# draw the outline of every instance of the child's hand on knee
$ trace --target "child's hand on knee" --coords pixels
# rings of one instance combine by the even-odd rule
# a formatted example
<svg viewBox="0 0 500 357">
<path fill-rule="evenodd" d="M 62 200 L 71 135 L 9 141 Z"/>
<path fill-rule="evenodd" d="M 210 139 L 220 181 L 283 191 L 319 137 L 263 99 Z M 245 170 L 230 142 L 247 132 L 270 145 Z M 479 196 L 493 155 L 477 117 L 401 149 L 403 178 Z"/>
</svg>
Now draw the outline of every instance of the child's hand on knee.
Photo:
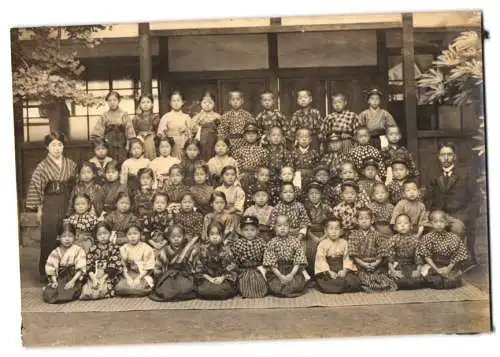
<svg viewBox="0 0 500 357">
<path fill-rule="evenodd" d="M 331 279 L 336 279 L 338 275 L 337 274 L 336 272 L 330 271 L 328 272 Z"/>
</svg>

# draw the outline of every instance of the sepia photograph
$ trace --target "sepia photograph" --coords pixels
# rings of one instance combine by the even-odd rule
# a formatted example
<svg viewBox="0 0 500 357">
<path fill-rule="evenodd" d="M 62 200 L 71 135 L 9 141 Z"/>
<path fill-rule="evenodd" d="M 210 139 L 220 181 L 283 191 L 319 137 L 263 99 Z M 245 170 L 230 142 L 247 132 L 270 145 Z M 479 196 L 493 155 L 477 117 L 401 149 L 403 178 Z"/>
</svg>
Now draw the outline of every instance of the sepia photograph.
<svg viewBox="0 0 500 357">
<path fill-rule="evenodd" d="M 489 333 L 493 330 L 491 315 L 488 196 L 486 153 L 483 46 L 488 34 L 483 28 L 482 11 L 436 11 L 237 18 L 10 28 L 19 251 L 21 286 L 22 341 L 25 347 L 103 345 L 220 341 L 303 339 L 401 335 Z"/>
</svg>

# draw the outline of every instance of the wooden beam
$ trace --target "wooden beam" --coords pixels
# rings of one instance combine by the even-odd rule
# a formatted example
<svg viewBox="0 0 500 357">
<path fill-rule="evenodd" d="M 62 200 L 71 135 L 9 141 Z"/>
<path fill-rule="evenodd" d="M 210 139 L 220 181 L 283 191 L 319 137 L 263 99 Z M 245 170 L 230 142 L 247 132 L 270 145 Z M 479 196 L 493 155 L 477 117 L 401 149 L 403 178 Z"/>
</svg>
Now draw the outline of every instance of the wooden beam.
<svg viewBox="0 0 500 357">
<path fill-rule="evenodd" d="M 159 38 L 159 79 L 159 110 L 161 115 L 167 113 L 169 108 L 169 90 L 168 81 L 170 80 L 169 76 L 168 61 L 168 37 Z"/>
<path fill-rule="evenodd" d="M 279 97 L 278 88 L 278 41 L 276 32 L 267 34 L 268 42 L 268 59 L 270 75 L 269 78 L 269 88 L 274 94 L 276 99 Z"/>
<path fill-rule="evenodd" d="M 24 142 L 23 108 L 21 100 L 13 104 L 14 132 L 15 153 L 16 171 L 17 196 L 18 206 L 18 211 L 19 213 L 23 211 L 25 193 L 24 190 L 23 153 L 21 149 Z M 22 234 L 19 237 L 19 243 L 22 244 Z"/>
<path fill-rule="evenodd" d="M 184 80 L 195 79 L 199 80 L 208 79 L 227 79 L 250 78 L 261 78 L 269 76 L 269 70 L 239 70 L 217 71 L 199 71 L 177 72 L 168 72 L 169 79 L 174 80 Z"/>
<path fill-rule="evenodd" d="M 388 53 L 386 45 L 386 31 L 382 30 L 377 30 L 376 34 L 377 42 L 377 56 L 378 78 L 378 85 L 380 89 L 384 94 L 382 98 L 382 105 L 387 108 L 388 97 L 389 93 L 388 76 Z"/>
<path fill-rule="evenodd" d="M 428 138 L 470 138 L 477 133 L 475 130 L 469 129 L 445 129 L 441 130 L 421 130 L 417 131 L 417 136 L 419 139 Z"/>
<path fill-rule="evenodd" d="M 152 65 L 151 44 L 151 40 L 149 23 L 139 23 L 139 46 L 140 50 L 139 59 L 141 90 L 141 94 L 145 94 L 152 95 Z"/>
<path fill-rule="evenodd" d="M 310 77 L 333 77 L 340 78 L 356 76 L 373 75 L 377 75 L 378 71 L 378 66 L 353 66 L 351 67 L 318 67 L 296 68 L 282 68 L 278 69 L 278 76 L 281 78 Z"/>
<path fill-rule="evenodd" d="M 406 123 L 406 136 L 408 149 L 413 155 L 417 161 L 416 163 L 418 168 L 418 159 L 417 118 L 417 105 L 416 90 L 415 73 L 414 64 L 415 66 L 414 38 L 413 17 L 412 13 L 403 13 L 402 18 L 403 58 L 403 78 L 404 100 Z"/>
</svg>

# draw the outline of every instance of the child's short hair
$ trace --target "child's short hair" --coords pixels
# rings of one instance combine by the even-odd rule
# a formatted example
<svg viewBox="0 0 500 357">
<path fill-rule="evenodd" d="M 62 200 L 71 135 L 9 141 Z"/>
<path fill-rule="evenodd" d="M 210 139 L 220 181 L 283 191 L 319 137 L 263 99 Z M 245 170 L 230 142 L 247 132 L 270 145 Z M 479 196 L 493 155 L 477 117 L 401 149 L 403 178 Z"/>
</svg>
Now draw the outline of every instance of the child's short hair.
<svg viewBox="0 0 500 357">
<path fill-rule="evenodd" d="M 294 194 L 295 192 L 295 188 L 293 184 L 293 183 L 288 182 L 284 182 L 283 184 L 282 182 L 281 189 L 280 191 L 283 192 L 284 188 L 288 186 L 291 186 L 294 190 Z"/>
<path fill-rule="evenodd" d="M 130 146 L 129 147 L 129 151 L 131 150 L 133 145 L 135 144 L 139 144 L 144 151 L 144 141 L 139 138 L 135 137 L 136 138 L 131 138 L 129 141 Z"/>
<path fill-rule="evenodd" d="M 418 185 L 416 181 L 409 179 L 410 180 L 405 180 L 403 183 L 403 188 L 408 185 L 415 185 L 418 190 Z"/>
<path fill-rule="evenodd" d="M 76 235 L 76 230 L 77 230 L 75 225 L 71 223 L 67 220 L 63 220 L 59 225 L 58 230 L 58 236 L 62 236 L 63 234 L 68 233 L 72 234 L 73 236 Z"/>
<path fill-rule="evenodd" d="M 229 139 L 226 137 L 218 136 L 215 143 L 216 144 L 221 141 L 225 143 L 228 148 L 230 148 L 231 144 Z"/>
<path fill-rule="evenodd" d="M 258 193 L 266 193 L 269 197 L 269 188 L 265 185 L 257 185 L 257 186 L 253 188 L 253 191 L 252 196 L 254 196 Z"/>
<path fill-rule="evenodd" d="M 98 169 L 97 166 L 93 163 L 89 161 L 83 161 L 79 166 L 77 171 L 79 174 L 84 167 L 90 168 L 94 175 L 95 177 L 98 173 Z"/>
<path fill-rule="evenodd" d="M 213 191 L 210 197 L 209 204 L 213 204 L 216 198 L 219 198 L 223 199 L 227 206 L 227 199 L 225 193 L 220 191 Z"/>
<path fill-rule="evenodd" d="M 274 100 L 275 97 L 274 92 L 273 92 L 270 90 L 263 90 L 265 91 L 261 92 L 259 97 L 261 98 L 265 95 L 270 94 Z"/>
<path fill-rule="evenodd" d="M 343 226 L 342 221 L 334 216 L 329 216 L 323 220 L 322 223 L 325 231 L 326 229 L 328 224 L 332 222 L 334 222 L 338 223 L 340 229 L 343 229 Z"/>
<path fill-rule="evenodd" d="M 146 175 L 146 174 L 150 176 L 151 179 L 154 179 L 154 173 L 152 169 L 147 167 L 146 168 L 142 168 L 137 171 L 137 177 L 140 179 L 141 176 Z"/>
<path fill-rule="evenodd" d="M 109 146 L 107 140 L 103 138 L 99 137 L 92 140 L 93 151 L 100 147 L 104 147 L 107 149 L 109 149 Z"/>
<path fill-rule="evenodd" d="M 281 126 L 275 124 L 271 126 L 269 130 L 269 134 L 272 130 L 279 130 L 281 134 L 283 131 L 283 130 Z"/>
<path fill-rule="evenodd" d="M 400 134 L 400 130 L 398 126 L 396 125 L 389 125 L 386 129 L 386 134 L 388 134 L 391 129 L 396 129 Z"/>
<path fill-rule="evenodd" d="M 160 144 L 163 142 L 168 142 L 171 148 L 172 148 L 175 146 L 175 142 L 173 138 L 168 136 L 162 135 L 156 135 L 154 139 L 156 148 L 159 149 Z"/>
<path fill-rule="evenodd" d="M 105 221 L 100 221 L 94 226 L 92 235 L 95 239 L 96 238 L 98 230 L 101 228 L 105 228 L 108 232 L 111 232 L 111 228 L 109 224 Z"/>
<path fill-rule="evenodd" d="M 346 101 L 346 99 L 347 99 L 345 94 L 338 92 L 332 95 L 332 99 L 338 98 L 343 100 Z"/>
<path fill-rule="evenodd" d="M 319 172 L 324 171 L 329 175 L 330 175 L 330 171 L 327 166 L 323 165 L 319 165 L 313 170 L 313 174 L 315 177 L 318 173 Z"/>
<path fill-rule="evenodd" d="M 388 189 L 385 185 L 384 183 L 380 182 L 376 182 L 373 186 L 371 196 L 371 198 L 373 198 L 375 193 L 376 189 L 382 187 L 386 193 L 389 193 Z"/>
<path fill-rule="evenodd" d="M 429 217 L 429 221 L 431 222 L 436 218 L 434 217 L 438 215 L 442 215 L 446 218 L 448 217 L 447 213 L 445 211 L 441 210 L 434 210 L 430 212 Z M 449 221 L 448 224 L 449 226 Z"/>
<path fill-rule="evenodd" d="M 235 173 L 236 175 L 237 170 L 235 166 L 231 165 L 227 165 L 226 167 L 225 165 L 221 171 L 221 177 L 224 176 L 225 173 L 230 170 L 233 170 Z"/>
<path fill-rule="evenodd" d="M 373 213 L 371 209 L 367 207 L 362 207 L 357 209 L 356 217 L 358 217 L 359 219 L 360 213 L 364 212 L 369 214 L 372 219 L 373 217 Z"/>
<path fill-rule="evenodd" d="M 185 236 L 185 230 L 184 226 L 175 223 L 168 227 L 166 231 L 164 233 L 164 237 L 165 239 L 169 239 L 172 236 L 174 229 L 179 229 L 181 232 L 183 236 L 184 240 L 188 237 Z"/>
<path fill-rule="evenodd" d="M 132 201 L 130 196 L 128 192 L 120 192 L 117 196 L 117 197 L 114 202 L 115 207 L 121 199 L 126 198 L 131 202 Z"/>
<path fill-rule="evenodd" d="M 279 214 L 278 216 L 277 214 L 276 221 L 277 223 L 278 218 L 285 218 L 287 223 L 290 225 L 290 217 L 284 214 Z"/>
<path fill-rule="evenodd" d="M 285 169 L 289 169 L 293 171 L 291 172 L 295 172 L 295 168 L 291 165 L 286 165 L 282 166 L 280 170 L 280 174 L 282 174 Z"/>
<path fill-rule="evenodd" d="M 114 170 L 120 172 L 120 166 L 117 160 L 113 159 L 106 164 L 104 168 L 104 172 L 106 173 L 110 170 Z"/>
<path fill-rule="evenodd" d="M 179 173 L 183 176 L 182 168 L 179 164 L 176 164 L 172 165 L 169 169 L 169 176 L 171 176 L 174 170 L 179 170 Z"/>
<path fill-rule="evenodd" d="M 185 152 L 190 145 L 195 145 L 199 152 L 201 152 L 201 145 L 199 140 L 194 138 L 187 139 L 183 147 L 183 151 Z"/>
<path fill-rule="evenodd" d="M 257 175 L 259 174 L 261 170 L 267 170 L 269 172 L 272 170 L 267 166 L 260 166 L 256 168 L 254 172 L 255 172 L 256 176 Z"/>
<path fill-rule="evenodd" d="M 87 200 L 88 206 L 87 212 L 88 210 L 89 212 L 92 206 L 92 202 L 91 198 L 88 194 L 84 193 L 78 193 L 73 197 L 72 204 L 73 209 L 75 204 L 75 203 L 78 198 L 83 198 Z"/>
<path fill-rule="evenodd" d="M 299 96 L 301 92 L 305 92 L 308 96 L 312 97 L 312 93 L 311 91 L 307 89 L 302 88 L 298 90 L 296 95 L 297 97 Z"/>
<path fill-rule="evenodd" d="M 308 132 L 306 133 L 310 135 L 310 129 L 306 127 L 301 127 L 299 128 L 298 128 L 296 132 L 296 136 L 298 137 L 300 132 Z"/>
<path fill-rule="evenodd" d="M 357 134 L 362 131 L 367 131 L 369 133 L 370 131 L 367 126 L 362 125 L 364 126 L 359 126 L 356 130 L 356 134 Z"/>
<path fill-rule="evenodd" d="M 410 223 L 411 225 L 411 219 L 409 215 L 405 213 L 401 213 L 399 214 L 395 217 L 394 223 L 395 222 L 396 224 L 400 217 L 406 217 Z"/>
<path fill-rule="evenodd" d="M 230 91 L 229 91 L 228 95 L 230 99 L 233 95 L 239 95 L 241 99 L 244 99 L 244 95 L 242 91 L 238 89 L 234 89 Z"/>
<path fill-rule="evenodd" d="M 155 201 L 157 197 L 164 197 L 168 205 L 168 196 L 166 192 L 164 192 L 158 191 L 157 193 L 156 191 L 151 200 L 151 202 L 154 202 Z"/>
<path fill-rule="evenodd" d="M 190 197 L 193 202 L 195 201 L 195 199 L 193 193 L 189 192 L 184 192 L 181 196 L 181 201 L 185 199 L 186 197 Z"/>
<path fill-rule="evenodd" d="M 204 171 L 206 176 L 209 177 L 210 175 L 210 171 L 208 166 L 204 161 L 200 160 L 199 160 L 194 163 L 194 170 L 201 169 Z"/>
<path fill-rule="evenodd" d="M 184 101 L 184 98 L 182 94 L 179 90 L 174 90 L 170 93 L 169 98 L 170 102 L 171 101 L 174 95 L 178 95 L 182 101 L 183 99 Z"/>
<path fill-rule="evenodd" d="M 345 189 L 351 187 L 349 188 L 353 188 L 356 192 L 357 193 L 359 193 L 359 188 L 358 184 L 354 181 L 349 180 L 341 183 L 341 192 L 344 192 Z"/>
</svg>

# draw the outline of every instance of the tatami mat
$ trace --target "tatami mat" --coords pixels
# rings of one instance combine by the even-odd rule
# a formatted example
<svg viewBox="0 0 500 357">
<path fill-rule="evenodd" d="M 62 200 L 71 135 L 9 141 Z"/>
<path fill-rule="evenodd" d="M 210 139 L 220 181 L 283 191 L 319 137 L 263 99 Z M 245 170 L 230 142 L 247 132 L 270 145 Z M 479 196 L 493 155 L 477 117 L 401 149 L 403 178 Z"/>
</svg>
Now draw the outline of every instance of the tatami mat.
<svg viewBox="0 0 500 357">
<path fill-rule="evenodd" d="M 238 297 L 223 301 L 207 301 L 198 299 L 182 302 L 166 302 L 162 303 L 153 301 L 147 298 L 116 298 L 93 301 L 76 301 L 64 304 L 54 305 L 44 303 L 41 298 L 42 293 L 40 288 L 27 288 L 22 290 L 22 312 L 102 312 L 144 310 L 208 310 L 231 309 L 263 309 L 319 307 L 338 307 L 368 305 L 380 305 L 422 303 L 451 302 L 488 300 L 489 295 L 468 283 L 462 287 L 454 290 L 434 290 L 426 289 L 411 291 L 400 291 L 384 293 L 355 293 L 336 295 L 323 294 L 314 289 L 310 289 L 307 294 L 296 298 L 278 298 L 269 296 L 261 299 L 245 299 Z"/>
</svg>

